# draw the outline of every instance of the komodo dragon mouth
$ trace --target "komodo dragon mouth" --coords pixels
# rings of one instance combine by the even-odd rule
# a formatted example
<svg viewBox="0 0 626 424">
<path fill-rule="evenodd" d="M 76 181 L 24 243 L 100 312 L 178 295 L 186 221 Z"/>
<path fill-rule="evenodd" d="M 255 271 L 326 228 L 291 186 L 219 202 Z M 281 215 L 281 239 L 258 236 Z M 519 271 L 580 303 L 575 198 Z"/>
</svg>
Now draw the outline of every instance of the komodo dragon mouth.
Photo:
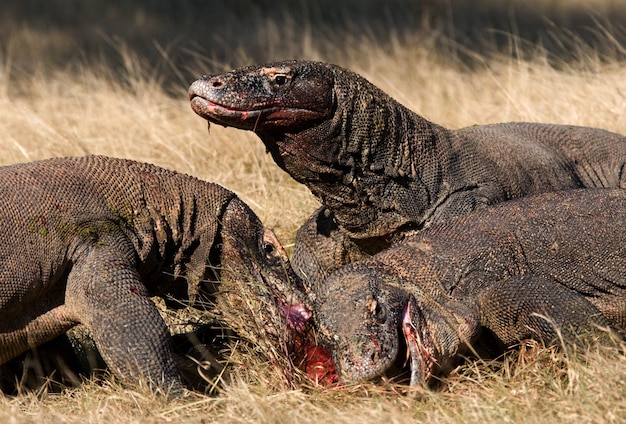
<svg viewBox="0 0 626 424">
<path fill-rule="evenodd" d="M 407 350 L 407 360 L 410 366 L 410 387 L 427 384 L 431 376 L 433 367 L 436 363 L 436 359 L 430 354 L 423 338 L 418 332 L 417 328 L 411 320 L 411 313 L 412 311 L 411 300 L 409 300 L 403 312 L 402 317 L 401 329 L 404 336 Z"/>
<path fill-rule="evenodd" d="M 256 263 L 252 261 L 252 270 L 264 283 L 270 289 L 281 316 L 286 322 L 291 342 L 289 355 L 294 359 L 295 365 L 306 373 L 308 378 L 315 383 L 327 386 L 337 383 L 339 379 L 334 363 L 328 351 L 317 343 L 311 319 L 313 315 L 312 311 L 293 293 L 286 292 L 279 287 L 263 274 Z"/>
<path fill-rule="evenodd" d="M 310 321 L 312 313 L 303 303 L 293 304 L 279 301 L 279 307 L 281 314 L 286 320 L 291 332 L 291 338 L 293 341 L 293 355 L 297 366 L 304 371 L 309 379 L 315 383 L 327 386 L 338 382 L 338 375 L 333 361 L 328 351 L 323 347 L 318 344 L 311 329 L 312 325 Z"/>
<path fill-rule="evenodd" d="M 190 100 L 191 106 L 194 112 L 206 120 L 226 126 L 235 126 L 234 123 L 241 123 L 247 120 L 257 120 L 263 112 L 268 111 L 268 109 L 248 110 L 239 110 L 227 107 L 211 101 L 197 94 L 190 92 Z"/>
<path fill-rule="evenodd" d="M 327 386 L 338 382 L 338 375 L 333 361 L 328 351 L 317 343 L 313 334 L 310 319 L 312 315 L 311 311 L 303 304 L 290 305 L 285 303 L 280 303 L 279 306 L 281 313 L 286 320 L 291 331 L 291 338 L 293 341 L 293 355 L 296 365 L 305 372 L 308 378 L 315 383 Z"/>
<path fill-rule="evenodd" d="M 190 104 L 193 111 L 200 116 L 208 121 L 210 126 L 211 122 L 227 127 L 232 127 L 254 131 L 262 125 L 264 126 L 269 125 L 278 127 L 283 126 L 287 127 L 292 125 L 297 122 L 302 122 L 313 121 L 321 118 L 322 114 L 312 110 L 300 108 L 287 107 L 279 105 L 264 105 L 252 106 L 248 109 L 240 109 L 227 106 L 216 102 L 195 91 L 192 85 L 189 91 Z"/>
</svg>

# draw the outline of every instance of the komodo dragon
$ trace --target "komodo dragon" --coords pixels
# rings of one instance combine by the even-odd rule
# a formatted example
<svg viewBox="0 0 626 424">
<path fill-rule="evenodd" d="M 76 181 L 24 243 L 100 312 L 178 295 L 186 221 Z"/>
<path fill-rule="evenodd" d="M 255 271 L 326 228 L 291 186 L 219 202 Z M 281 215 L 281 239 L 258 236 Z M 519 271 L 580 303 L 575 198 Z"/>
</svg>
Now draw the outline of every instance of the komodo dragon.
<svg viewBox="0 0 626 424">
<path fill-rule="evenodd" d="M 314 310 L 322 345 L 326 344 L 333 357 L 341 381 L 348 383 L 372 379 L 394 368 L 406 358 L 400 346 L 409 346 L 412 385 L 427 382 L 433 372 L 443 367 L 476 340 L 483 327 L 506 347 L 526 339 L 535 339 L 547 344 L 556 340 L 559 332 L 567 344 L 589 341 L 588 336 L 612 337 L 600 329 L 611 329 L 623 336 L 626 332 L 626 191 L 617 189 L 581 189 L 541 194 L 498 204 L 434 225 L 378 254 L 335 270 L 320 289 Z"/>
<path fill-rule="evenodd" d="M 149 296 L 160 296 L 170 300 L 193 302 L 205 293 L 213 292 L 218 278 L 224 285 L 236 278 L 247 278 L 270 293 L 288 318 L 297 319 L 298 312 L 305 314 L 289 292 L 291 285 L 298 284 L 283 249 L 272 232 L 264 227 L 253 211 L 232 192 L 218 185 L 144 163 L 98 156 L 64 158 L 0 167 L 0 215 L 0 363 L 62 334 L 77 324 L 83 324 L 90 329 L 99 351 L 114 374 L 127 382 L 132 378 L 143 377 L 156 389 L 179 394 L 183 386 L 171 356 L 168 329 Z"/>
<path fill-rule="evenodd" d="M 288 61 L 241 68 L 222 75 L 202 76 L 189 87 L 190 104 L 196 113 L 210 122 L 253 131 L 260 137 L 277 164 L 297 181 L 306 185 L 324 204 L 298 232 L 292 266 L 309 281 L 319 282 L 331 271 L 341 265 L 380 251 L 406 235 L 448 218 L 491 204 L 536 193 L 582 187 L 626 187 L 626 137 L 598 129 L 553 124 L 511 123 L 477 126 L 456 130 L 448 130 L 425 119 L 400 104 L 359 75 L 334 65 L 307 61 Z"/>
</svg>

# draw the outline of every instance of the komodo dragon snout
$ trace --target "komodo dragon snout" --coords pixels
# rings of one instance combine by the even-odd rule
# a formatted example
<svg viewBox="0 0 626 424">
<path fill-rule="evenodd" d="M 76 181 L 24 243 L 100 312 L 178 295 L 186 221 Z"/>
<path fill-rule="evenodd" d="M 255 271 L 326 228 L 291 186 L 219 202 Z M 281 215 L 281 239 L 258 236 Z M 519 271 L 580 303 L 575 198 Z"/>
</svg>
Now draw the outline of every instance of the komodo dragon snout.
<svg viewBox="0 0 626 424">
<path fill-rule="evenodd" d="M 300 130 L 331 115 L 333 107 L 332 74 L 328 71 L 328 78 L 309 78 L 307 68 L 294 63 L 285 62 L 277 66 L 253 66 L 237 70 L 227 74 L 201 77 L 189 87 L 189 96 L 192 109 L 199 115 L 211 122 L 226 126 L 234 126 L 244 129 L 265 132 L 275 129 L 290 130 Z"/>
<path fill-rule="evenodd" d="M 348 384 L 361 382 L 383 376 L 394 378 L 403 376 L 404 369 L 408 364 L 410 375 L 410 386 L 427 384 L 434 373 L 444 370 L 450 365 L 448 352 L 472 340 L 480 328 L 479 322 L 457 305 L 450 307 L 437 301 L 417 288 L 410 293 L 401 286 L 410 284 L 402 278 L 348 266 L 340 270 L 326 281 L 328 290 L 316 312 L 316 317 L 324 343 L 332 353 L 342 383 Z"/>
</svg>

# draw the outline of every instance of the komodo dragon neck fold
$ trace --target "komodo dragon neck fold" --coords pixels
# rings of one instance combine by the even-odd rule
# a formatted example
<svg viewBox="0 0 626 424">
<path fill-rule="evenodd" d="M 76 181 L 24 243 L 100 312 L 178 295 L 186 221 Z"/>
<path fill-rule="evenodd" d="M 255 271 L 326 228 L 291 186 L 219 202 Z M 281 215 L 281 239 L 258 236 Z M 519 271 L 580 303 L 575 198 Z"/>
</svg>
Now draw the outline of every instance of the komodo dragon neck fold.
<svg viewBox="0 0 626 424">
<path fill-rule="evenodd" d="M 439 184 L 425 185 L 421 174 L 425 172 L 440 172 L 439 160 L 438 135 L 443 129 L 420 117 L 404 107 L 362 78 L 348 79 L 340 75 L 335 80 L 334 90 L 335 106 L 332 117 L 296 134 L 277 135 L 258 131 L 259 135 L 278 164 L 298 181 L 308 186 L 312 193 L 333 211 L 335 220 L 354 237 L 373 237 L 390 233 L 410 222 L 417 226 L 421 224 L 414 219 L 423 215 L 424 209 L 438 197 Z M 410 210 L 403 208 L 401 203 L 391 201 L 384 192 L 394 186 L 401 190 L 411 190 L 415 199 Z M 427 169 L 419 169 L 412 165 L 418 157 L 432 165 Z M 391 139 L 400 141 L 397 145 L 386 142 Z M 428 176 L 425 180 L 434 182 L 439 179 Z"/>
</svg>

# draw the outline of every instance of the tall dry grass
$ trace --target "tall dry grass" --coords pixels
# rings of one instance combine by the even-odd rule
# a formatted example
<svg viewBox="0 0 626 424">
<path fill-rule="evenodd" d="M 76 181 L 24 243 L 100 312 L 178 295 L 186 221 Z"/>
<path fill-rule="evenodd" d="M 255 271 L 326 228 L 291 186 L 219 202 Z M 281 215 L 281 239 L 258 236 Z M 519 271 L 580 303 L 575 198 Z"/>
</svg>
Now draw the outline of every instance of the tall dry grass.
<svg viewBox="0 0 626 424">
<path fill-rule="evenodd" d="M 233 380 L 215 397 L 194 394 L 178 401 L 159 398 L 142 389 L 123 389 L 113 381 L 91 382 L 59 394 L 40 392 L 0 398 L 0 421 L 5 422 L 276 422 L 470 422 L 623 422 L 626 418 L 626 359 L 612 347 L 579 358 L 551 349 L 514 352 L 497 362 L 470 364 L 455 371 L 438 392 L 421 392 L 414 398 L 401 395 L 393 385 L 361 385 L 339 389 L 285 385 L 279 371 L 243 349 L 234 352 Z M 209 133 L 205 122 L 190 110 L 186 97 L 187 79 L 167 83 L 148 61 L 122 41 L 114 43 L 116 60 L 91 61 L 79 54 L 65 66 L 36 59 L 46 56 L 45 43 L 79 43 L 66 33 L 54 32 L 45 41 L 33 27 L 17 25 L 0 46 L 0 164 L 7 164 L 65 155 L 103 154 L 151 162 L 220 183 L 238 193 L 279 236 L 286 245 L 292 244 L 296 229 L 318 204 L 308 191 L 277 168 L 254 134 L 212 126 Z M 337 43 L 335 28 L 316 21 L 310 35 L 288 45 L 273 32 L 280 20 L 271 20 L 256 29 L 274 49 L 263 58 L 294 56 L 333 61 L 361 73 L 410 108 L 433 121 L 452 128 L 493 122 L 514 121 L 556 122 L 599 127 L 626 134 L 626 69 L 623 65 L 623 47 L 606 27 L 595 27 L 604 46 L 603 50 L 561 32 L 562 42 L 571 46 L 567 58 L 509 34 L 507 44 L 489 51 L 468 48 L 438 31 L 395 33 L 391 27 L 383 43 L 375 35 L 351 38 L 349 30 L 340 33 L 345 44 Z M 223 70 L 230 62 L 193 55 L 195 72 Z M 242 62 L 256 56 L 240 45 L 233 51 L 234 62 Z M 278 33 L 299 33 L 298 21 L 286 22 Z M 25 64 L 25 47 L 30 45 L 33 63 Z M 612 1 L 594 0 L 611 11 Z M 558 11 L 562 2 L 542 2 Z"/>
</svg>

